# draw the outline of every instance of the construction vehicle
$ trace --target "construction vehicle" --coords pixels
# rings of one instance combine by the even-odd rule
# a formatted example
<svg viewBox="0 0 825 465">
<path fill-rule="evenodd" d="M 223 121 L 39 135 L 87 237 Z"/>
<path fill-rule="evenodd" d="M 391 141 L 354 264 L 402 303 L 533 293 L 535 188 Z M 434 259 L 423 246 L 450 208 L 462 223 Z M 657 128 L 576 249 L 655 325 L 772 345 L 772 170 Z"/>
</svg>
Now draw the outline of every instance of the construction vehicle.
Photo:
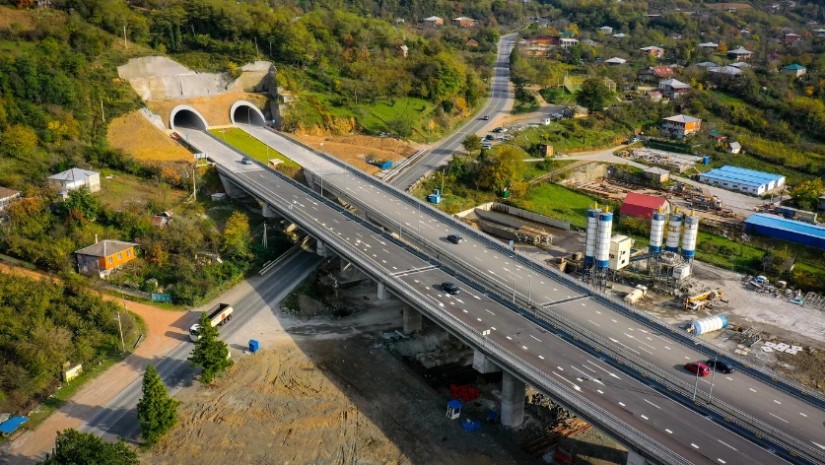
<svg viewBox="0 0 825 465">
<path fill-rule="evenodd" d="M 212 327 L 214 327 L 222 325 L 229 321 L 233 312 L 232 306 L 224 303 L 220 303 L 217 308 L 208 314 L 208 317 Z M 200 327 L 199 323 L 194 323 L 189 330 L 189 337 L 192 342 L 196 342 L 200 337 L 198 333 Z"/>
<path fill-rule="evenodd" d="M 768 286 L 770 282 L 769 282 L 768 278 L 762 275 L 758 275 L 753 278 L 753 279 L 749 281 L 749 284 L 759 289 L 764 288 Z"/>
<path fill-rule="evenodd" d="M 630 292 L 623 298 L 624 302 L 630 304 L 634 304 L 640 301 L 646 294 L 648 290 L 646 286 L 642 285 L 637 285 L 635 289 Z"/>
<path fill-rule="evenodd" d="M 687 297 L 684 302 L 684 309 L 694 311 L 698 310 L 721 298 L 723 294 L 721 289 L 715 289 L 703 292 Z"/>
</svg>

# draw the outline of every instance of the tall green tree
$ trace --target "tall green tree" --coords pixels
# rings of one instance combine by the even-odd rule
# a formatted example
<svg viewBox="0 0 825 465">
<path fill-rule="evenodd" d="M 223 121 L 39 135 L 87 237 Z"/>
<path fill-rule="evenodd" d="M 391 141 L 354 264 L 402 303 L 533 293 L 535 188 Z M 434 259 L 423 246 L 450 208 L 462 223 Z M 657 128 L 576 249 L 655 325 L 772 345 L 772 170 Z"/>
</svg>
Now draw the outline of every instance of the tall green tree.
<svg viewBox="0 0 825 465">
<path fill-rule="evenodd" d="M 189 358 L 191 363 L 202 368 L 201 381 L 204 383 L 209 383 L 213 380 L 215 376 L 229 367 L 231 363 L 229 358 L 227 345 L 219 339 L 219 333 L 217 327 L 213 327 L 208 317 L 207 313 L 203 313 L 199 320 L 198 339 L 195 343 L 195 347 Z"/>
<path fill-rule="evenodd" d="M 463 140 L 462 145 L 466 151 L 471 153 L 480 151 L 481 147 L 481 138 L 474 134 L 469 135 Z"/>
<path fill-rule="evenodd" d="M 581 88 L 576 96 L 576 102 L 591 111 L 603 111 L 612 95 L 610 89 L 606 86 L 601 78 L 589 78 L 583 82 Z"/>
<path fill-rule="evenodd" d="M 231 214 L 226 223 L 222 239 L 222 251 L 230 257 L 245 258 L 249 256 L 249 249 L 251 240 L 249 221 L 247 215 L 241 212 L 236 211 Z"/>
<path fill-rule="evenodd" d="M 100 209 L 100 205 L 96 197 L 92 195 L 88 188 L 84 187 L 72 190 L 68 193 L 68 197 L 60 206 L 60 211 L 63 216 L 69 218 L 77 218 L 91 221 L 95 220 Z"/>
<path fill-rule="evenodd" d="M 144 374 L 142 389 L 143 395 L 137 406 L 138 419 L 141 426 L 141 434 L 148 445 L 153 444 L 170 429 L 177 422 L 177 401 L 169 397 L 167 389 L 154 366 L 149 364 Z"/>
<path fill-rule="evenodd" d="M 139 465 L 139 460 L 136 452 L 121 440 L 116 443 L 108 443 L 90 433 L 82 433 L 72 429 L 68 429 L 57 434 L 56 444 L 52 453 L 48 455 L 41 465 L 79 465 L 83 464 L 106 465 Z"/>
<path fill-rule="evenodd" d="M 790 190 L 790 194 L 794 202 L 798 207 L 809 210 L 814 209 L 818 205 L 819 199 L 825 192 L 825 187 L 823 184 L 822 178 L 814 178 L 809 180 L 801 182 L 795 186 Z"/>
<path fill-rule="evenodd" d="M 500 146 L 492 152 L 486 152 L 480 161 L 479 168 L 477 175 L 477 184 L 481 189 L 501 191 L 506 187 L 510 187 L 513 183 L 519 179 L 523 170 L 524 163 L 522 154 L 517 148 L 510 146 Z"/>
</svg>

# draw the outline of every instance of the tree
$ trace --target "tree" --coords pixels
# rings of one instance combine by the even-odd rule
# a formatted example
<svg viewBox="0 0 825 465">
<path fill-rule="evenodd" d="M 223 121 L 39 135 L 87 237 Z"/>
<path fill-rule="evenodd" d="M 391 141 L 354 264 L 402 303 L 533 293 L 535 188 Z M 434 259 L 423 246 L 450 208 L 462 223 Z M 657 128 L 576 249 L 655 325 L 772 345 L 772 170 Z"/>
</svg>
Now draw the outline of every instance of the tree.
<svg viewBox="0 0 825 465">
<path fill-rule="evenodd" d="M 481 147 L 481 138 L 475 134 L 471 134 L 466 137 L 462 143 L 462 145 L 466 151 L 471 153 L 475 152 L 480 151 Z"/>
<path fill-rule="evenodd" d="M 576 102 L 592 111 L 601 111 L 606 107 L 608 102 L 611 97 L 611 90 L 606 86 L 601 78 L 589 78 L 583 82 L 580 90 L 576 96 Z"/>
<path fill-rule="evenodd" d="M 243 213 L 235 211 L 231 214 L 226 223 L 223 235 L 222 252 L 231 257 L 244 258 L 249 255 L 250 239 L 250 230 L 248 217 Z"/>
<path fill-rule="evenodd" d="M 68 197 L 60 206 L 60 212 L 66 218 L 77 218 L 91 221 L 95 220 L 100 209 L 99 201 L 91 193 L 87 187 L 83 187 L 69 191 Z"/>
<path fill-rule="evenodd" d="M 481 189 L 488 190 L 500 191 L 507 187 L 511 186 L 519 177 L 524 165 L 523 157 L 519 150 L 515 147 L 509 146 L 501 146 L 497 151 L 486 153 L 480 162 L 477 178 L 477 184 Z"/>
<path fill-rule="evenodd" d="M 107 465 L 140 465 L 137 453 L 121 440 L 116 443 L 108 443 L 90 433 L 82 433 L 73 429 L 69 429 L 58 433 L 54 450 L 40 465 L 71 465 L 84 464 Z"/>
<path fill-rule="evenodd" d="M 790 190 L 790 194 L 795 204 L 800 208 L 809 210 L 814 209 L 818 205 L 819 197 L 825 193 L 825 187 L 822 178 L 817 177 L 806 181 L 801 182 L 795 186 Z"/>
<path fill-rule="evenodd" d="M 228 368 L 231 363 L 228 358 L 228 348 L 226 344 L 219 339 L 219 333 L 217 328 L 212 326 L 207 314 L 203 313 L 199 320 L 198 339 L 195 343 L 195 347 L 189 358 L 190 362 L 195 365 L 204 368 L 200 378 L 203 383 L 210 383 L 217 374 Z"/>
<path fill-rule="evenodd" d="M 28 126 L 22 125 L 12 125 L 0 134 L 0 154 L 15 157 L 22 160 L 27 160 L 33 156 L 38 144 L 38 136 L 34 129 Z"/>
<path fill-rule="evenodd" d="M 143 395 L 137 406 L 138 419 L 141 426 L 141 434 L 148 445 L 153 444 L 177 422 L 177 401 L 169 397 L 167 389 L 154 366 L 149 364 L 144 374 L 142 391 Z"/>
</svg>

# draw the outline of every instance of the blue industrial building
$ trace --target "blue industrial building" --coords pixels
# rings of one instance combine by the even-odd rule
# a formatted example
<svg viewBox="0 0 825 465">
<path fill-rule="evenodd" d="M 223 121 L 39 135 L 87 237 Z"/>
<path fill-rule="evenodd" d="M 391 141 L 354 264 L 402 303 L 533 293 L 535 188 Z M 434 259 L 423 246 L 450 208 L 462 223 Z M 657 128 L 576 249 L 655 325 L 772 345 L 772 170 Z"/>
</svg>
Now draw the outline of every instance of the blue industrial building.
<svg viewBox="0 0 825 465">
<path fill-rule="evenodd" d="M 699 175 L 699 181 L 711 185 L 734 191 L 738 191 L 756 195 L 760 195 L 764 193 L 781 187 L 785 185 L 785 177 L 781 175 L 731 166 L 724 166 Z"/>
<path fill-rule="evenodd" d="M 765 214 L 752 214 L 745 222 L 745 231 L 773 238 L 794 242 L 825 249 L 825 227 L 799 221 L 784 218 L 780 216 Z"/>
</svg>

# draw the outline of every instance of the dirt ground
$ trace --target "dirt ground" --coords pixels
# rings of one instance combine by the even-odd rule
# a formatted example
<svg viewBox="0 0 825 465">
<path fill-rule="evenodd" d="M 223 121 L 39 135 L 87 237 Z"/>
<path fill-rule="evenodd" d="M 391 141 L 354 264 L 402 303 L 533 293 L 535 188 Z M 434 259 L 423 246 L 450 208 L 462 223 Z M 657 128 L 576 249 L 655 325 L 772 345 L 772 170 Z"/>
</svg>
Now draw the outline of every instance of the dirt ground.
<svg viewBox="0 0 825 465">
<path fill-rule="evenodd" d="M 107 139 L 112 146 L 132 155 L 135 159 L 146 162 L 175 162 L 179 161 L 191 163 L 193 159 L 192 154 L 182 146 L 141 115 L 140 111 L 134 111 L 112 120 L 108 128 Z"/>
<path fill-rule="evenodd" d="M 292 134 L 291 136 L 312 147 L 335 156 L 360 169 L 370 174 L 378 172 L 379 168 L 366 162 L 365 159 L 368 154 L 374 154 L 376 159 L 396 162 L 413 154 L 422 147 L 417 144 L 397 139 L 359 135 L 333 136 L 327 136 Z"/>
<path fill-rule="evenodd" d="M 79 428 L 83 423 L 84 412 L 95 411 L 89 407 L 104 406 L 126 387 L 143 374 L 145 366 L 152 360 L 159 358 L 167 353 L 180 343 L 181 338 L 188 334 L 186 329 L 190 323 L 185 313 L 165 310 L 128 300 L 124 302 L 128 310 L 140 316 L 146 324 L 147 333 L 140 344 L 131 355 L 86 384 L 76 393 L 72 400 L 50 416 L 34 430 L 25 431 L 12 441 L 7 452 L 12 458 L 8 465 L 27 464 L 39 459 L 52 450 L 57 432 L 69 428 Z M 35 278 L 52 279 L 56 278 L 34 271 L 0 264 L 0 272 L 18 274 Z M 103 299 L 121 302 L 119 298 L 102 294 Z"/>
</svg>

